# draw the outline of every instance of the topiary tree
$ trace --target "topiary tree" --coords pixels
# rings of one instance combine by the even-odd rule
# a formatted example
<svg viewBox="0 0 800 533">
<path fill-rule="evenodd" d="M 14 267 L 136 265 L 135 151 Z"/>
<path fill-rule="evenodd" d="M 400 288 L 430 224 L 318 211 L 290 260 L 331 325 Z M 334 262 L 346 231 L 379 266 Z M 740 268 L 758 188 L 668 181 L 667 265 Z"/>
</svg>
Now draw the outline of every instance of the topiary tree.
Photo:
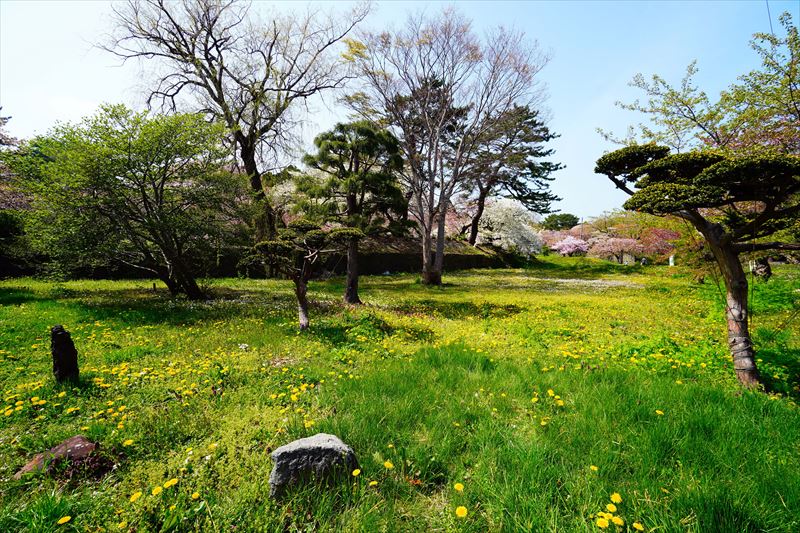
<svg viewBox="0 0 800 533">
<path fill-rule="evenodd" d="M 313 176 L 303 176 L 297 180 L 298 191 L 304 194 L 307 200 L 300 203 L 300 208 L 308 214 L 316 214 L 327 220 L 335 221 L 345 227 L 359 230 L 353 234 L 360 236 L 349 240 L 347 248 L 347 278 L 343 300 L 350 304 L 361 304 L 358 292 L 358 246 L 360 237 L 366 234 L 374 234 L 398 226 L 403 215 L 407 209 L 407 202 L 398 183 L 398 176 L 403 164 L 396 138 L 388 131 L 378 129 L 365 121 L 346 124 L 337 124 L 331 131 L 323 133 L 315 138 L 316 154 L 307 154 L 303 159 L 304 163 L 321 174 L 323 179 L 317 179 Z"/>
<path fill-rule="evenodd" d="M 606 176 L 620 189 L 630 195 L 624 207 L 657 215 L 674 215 L 687 221 L 704 237 L 719 268 L 726 288 L 726 311 L 729 347 L 737 377 L 743 385 L 752 386 L 759 384 L 760 379 L 748 326 L 748 283 L 740 258 L 741 253 L 765 250 L 800 250 L 800 242 L 771 240 L 778 232 L 796 225 L 800 214 L 800 157 L 787 155 L 724 156 L 716 153 L 697 151 L 674 154 L 666 147 L 649 144 L 630 146 L 605 155 L 598 160 L 595 171 Z"/>
<path fill-rule="evenodd" d="M 307 294 L 309 281 L 313 276 L 316 266 L 324 254 L 339 250 L 348 243 L 363 237 L 363 233 L 353 228 L 340 228 L 328 231 L 323 230 L 320 226 L 306 219 L 299 219 L 288 224 L 286 228 L 279 229 L 275 239 L 259 242 L 254 249 L 262 255 L 281 273 L 293 282 L 298 305 L 299 329 L 303 331 L 309 328 L 308 301 Z"/>
<path fill-rule="evenodd" d="M 554 213 L 546 216 L 542 223 L 542 228 L 548 230 L 567 230 L 574 227 L 579 223 L 579 219 L 577 216 L 567 213 Z"/>
</svg>

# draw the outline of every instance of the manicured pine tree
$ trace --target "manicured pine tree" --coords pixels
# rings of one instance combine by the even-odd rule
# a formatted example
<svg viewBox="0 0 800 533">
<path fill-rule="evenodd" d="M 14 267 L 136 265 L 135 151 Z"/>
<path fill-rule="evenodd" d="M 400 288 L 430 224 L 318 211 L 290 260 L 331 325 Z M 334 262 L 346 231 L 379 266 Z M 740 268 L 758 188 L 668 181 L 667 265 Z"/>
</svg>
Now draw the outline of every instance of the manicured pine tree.
<svg viewBox="0 0 800 533">
<path fill-rule="evenodd" d="M 396 138 L 387 131 L 378 129 L 367 122 L 362 121 L 345 124 L 338 124 L 330 131 L 321 134 L 315 138 L 316 153 L 306 155 L 303 160 L 306 165 L 317 172 L 317 176 L 308 175 L 298 178 L 298 190 L 305 196 L 305 200 L 300 202 L 300 207 L 306 214 L 356 230 L 361 234 L 368 235 L 397 228 L 406 208 L 406 201 L 398 183 L 397 177 L 403 163 Z M 349 240 L 347 248 L 347 277 L 344 300 L 347 304 L 361 304 L 358 292 L 358 257 L 359 239 L 355 237 Z"/>
</svg>

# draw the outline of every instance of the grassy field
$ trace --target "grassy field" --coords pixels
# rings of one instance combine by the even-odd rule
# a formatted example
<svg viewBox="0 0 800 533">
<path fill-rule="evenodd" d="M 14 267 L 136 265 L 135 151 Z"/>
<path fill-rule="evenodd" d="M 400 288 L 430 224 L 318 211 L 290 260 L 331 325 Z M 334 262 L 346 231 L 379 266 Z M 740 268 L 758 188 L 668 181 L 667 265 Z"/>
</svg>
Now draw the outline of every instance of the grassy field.
<svg viewBox="0 0 800 533">
<path fill-rule="evenodd" d="M 774 394 L 741 391 L 737 386 L 726 349 L 722 302 L 715 284 L 693 285 L 688 276 L 664 267 L 622 267 L 588 260 L 546 259 L 532 269 L 453 273 L 441 289 L 422 287 L 412 275 L 363 278 L 361 309 L 341 307 L 342 279 L 312 283 L 312 328 L 300 336 L 289 282 L 232 279 L 207 281 L 215 299 L 202 303 L 173 300 L 149 281 L 84 281 L 59 283 L 22 279 L 0 283 L 0 531 L 600 531 L 800 531 L 800 375 L 800 268 L 778 267 L 774 279 L 753 289 L 753 326 L 762 369 Z M 336 487 L 307 486 L 278 503 L 268 499 L 271 449 L 316 432 L 335 433 L 356 450 L 361 474 Z M 13 480 L 12 475 L 34 455 L 77 433 L 102 443 L 102 459 L 90 468 Z M 48 329 L 59 322 L 72 332 L 83 372 L 79 387 L 59 387 L 52 382 Z"/>
</svg>

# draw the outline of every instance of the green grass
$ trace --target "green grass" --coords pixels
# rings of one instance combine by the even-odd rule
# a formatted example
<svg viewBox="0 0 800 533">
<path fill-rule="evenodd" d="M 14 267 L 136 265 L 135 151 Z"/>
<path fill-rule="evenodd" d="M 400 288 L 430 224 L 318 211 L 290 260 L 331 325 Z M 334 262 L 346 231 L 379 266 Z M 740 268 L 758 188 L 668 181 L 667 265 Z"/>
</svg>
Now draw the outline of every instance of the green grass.
<svg viewBox="0 0 800 533">
<path fill-rule="evenodd" d="M 722 303 L 714 285 L 695 286 L 679 269 L 624 267 L 598 261 L 545 258 L 532 269 L 464 272 L 447 275 L 445 288 L 425 288 L 412 276 L 376 276 L 362 279 L 363 308 L 346 309 L 339 305 L 342 279 L 312 283 L 312 330 L 300 336 L 295 329 L 295 305 L 287 281 L 208 280 L 214 300 L 201 304 L 171 299 L 149 281 L 83 281 L 56 283 L 25 279 L 0 283 L 0 531 L 162 531 L 451 531 L 599 531 L 595 522 L 616 491 L 623 498 L 614 514 L 626 522 L 608 530 L 631 531 L 637 521 L 649 531 L 797 531 L 800 527 L 800 367 L 799 268 L 777 268 L 774 280 L 753 287 L 753 325 L 761 367 L 774 393 L 744 392 L 737 386 L 726 350 Z M 269 499 L 270 449 L 319 431 L 335 433 L 356 450 L 363 472 L 345 484 L 299 488 L 278 503 Z M 58 471 L 52 476 L 11 477 L 31 456 L 77 433 L 98 441 L 111 470 Z M 52 382 L 47 329 L 58 322 L 70 329 L 80 354 L 82 377 L 77 387 L 59 387 Z M 154 496 L 151 490 L 174 478 L 178 482 Z M 468 509 L 465 519 L 455 516 L 458 505 Z"/>
</svg>

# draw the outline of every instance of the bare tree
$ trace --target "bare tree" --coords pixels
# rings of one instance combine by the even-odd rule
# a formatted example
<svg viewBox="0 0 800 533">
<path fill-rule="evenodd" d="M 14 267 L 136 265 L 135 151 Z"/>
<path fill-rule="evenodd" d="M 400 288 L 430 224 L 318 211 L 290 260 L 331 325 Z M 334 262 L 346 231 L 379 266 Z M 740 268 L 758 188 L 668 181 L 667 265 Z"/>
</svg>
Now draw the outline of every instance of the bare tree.
<svg viewBox="0 0 800 533">
<path fill-rule="evenodd" d="M 311 97 L 329 89 L 340 88 L 351 75 L 350 61 L 335 49 L 368 13 L 369 4 L 360 4 L 346 15 L 336 16 L 309 12 L 304 15 L 274 16 L 265 21 L 258 21 L 250 12 L 250 4 L 234 0 L 129 0 L 120 6 L 113 7 L 117 28 L 109 43 L 102 47 L 124 59 L 160 60 L 160 66 L 147 103 L 173 109 L 187 103 L 193 111 L 202 111 L 227 125 L 256 199 L 264 202 L 264 214 L 257 223 L 257 240 L 275 233 L 276 214 L 268 198 L 271 183 L 269 170 L 275 170 L 279 159 L 295 141 L 296 127 L 301 120 L 297 108 Z"/>
<path fill-rule="evenodd" d="M 464 173 L 478 153 L 481 140 L 497 119 L 516 105 L 532 105 L 541 96 L 536 75 L 548 61 L 534 43 L 528 43 L 522 33 L 498 28 L 480 40 L 466 18 L 452 9 L 445 9 L 432 19 L 419 14 L 410 16 L 402 29 L 393 32 L 365 33 L 355 57 L 364 86 L 362 91 L 347 98 L 349 105 L 360 114 L 389 126 L 399 138 L 407 163 L 405 182 L 410 201 L 409 214 L 417 224 L 421 240 L 423 280 L 425 284 L 440 284 L 444 257 L 445 216 L 452 197 L 465 184 Z"/>
</svg>

